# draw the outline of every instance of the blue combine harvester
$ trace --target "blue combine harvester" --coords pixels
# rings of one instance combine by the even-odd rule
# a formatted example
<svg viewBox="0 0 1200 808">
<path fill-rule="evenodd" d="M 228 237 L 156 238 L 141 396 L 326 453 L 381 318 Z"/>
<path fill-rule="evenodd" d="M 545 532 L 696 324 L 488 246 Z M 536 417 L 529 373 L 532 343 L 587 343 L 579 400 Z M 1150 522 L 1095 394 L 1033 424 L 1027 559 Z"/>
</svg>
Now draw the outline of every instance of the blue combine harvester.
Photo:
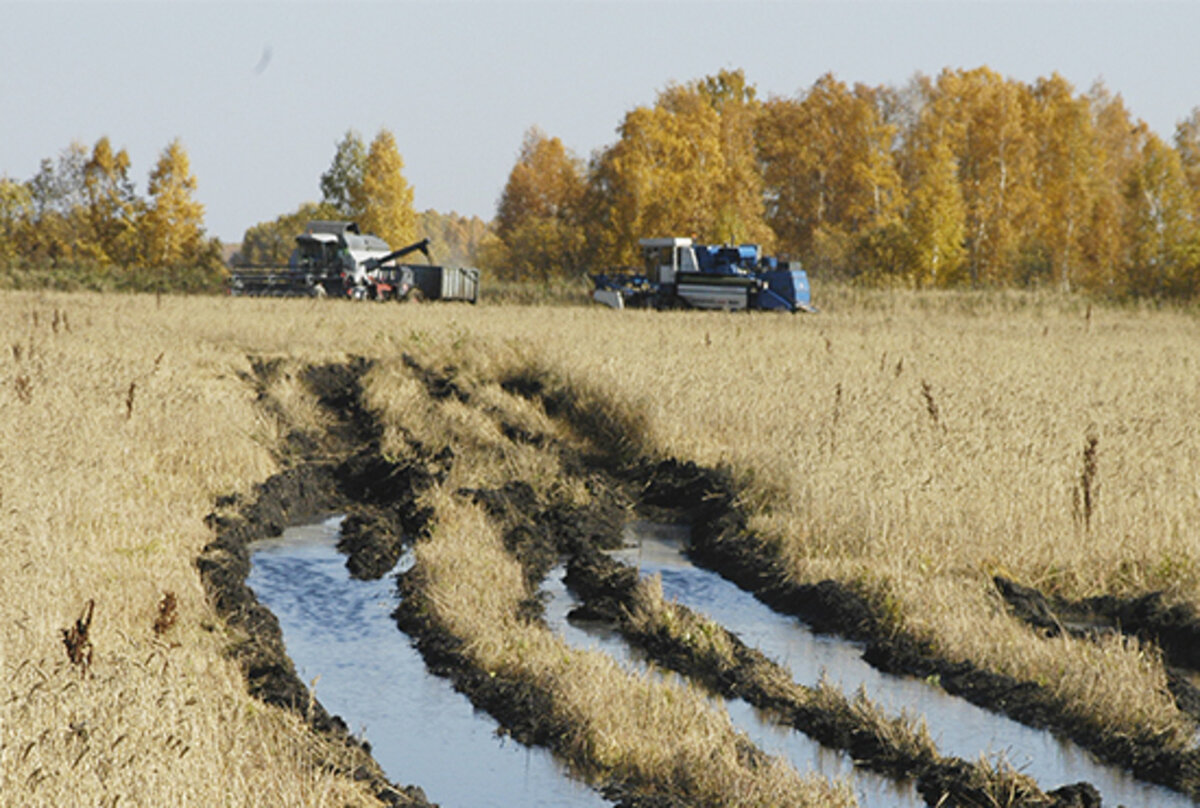
<svg viewBox="0 0 1200 808">
<path fill-rule="evenodd" d="M 646 267 L 644 274 L 612 273 L 592 275 L 594 283 L 593 300 L 618 309 L 629 307 L 718 309 L 723 310 L 769 310 L 814 312 L 807 275 L 799 264 L 762 256 L 758 245 L 752 244 L 715 246 L 694 244 L 690 238 L 651 238 L 640 240 Z"/>
</svg>

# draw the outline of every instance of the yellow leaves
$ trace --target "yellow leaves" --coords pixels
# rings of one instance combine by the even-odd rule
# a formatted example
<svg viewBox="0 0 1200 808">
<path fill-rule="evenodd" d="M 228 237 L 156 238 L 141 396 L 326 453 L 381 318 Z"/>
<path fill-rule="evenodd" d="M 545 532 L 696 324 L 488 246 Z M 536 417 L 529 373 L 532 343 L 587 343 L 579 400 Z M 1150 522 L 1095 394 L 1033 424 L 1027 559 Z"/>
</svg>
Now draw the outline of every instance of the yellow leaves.
<svg viewBox="0 0 1200 808">
<path fill-rule="evenodd" d="M 781 240 L 783 249 L 802 253 L 812 248 L 814 235 L 822 228 L 854 233 L 881 227 L 898 215 L 903 197 L 901 183 L 890 149 L 895 128 L 884 122 L 872 91 L 860 85 L 852 91 L 830 74 L 821 77 L 802 99 L 773 99 L 763 106 L 758 126 L 758 150 L 764 166 L 765 183 L 770 200 L 769 221 Z"/>
<path fill-rule="evenodd" d="M 390 130 L 382 128 L 371 144 L 366 159 L 361 186 L 354 198 L 354 207 L 363 212 L 359 223 L 362 230 L 379 236 L 394 248 L 416 241 L 417 219 L 413 203 L 413 190 L 403 175 L 404 162 L 398 150 L 395 138 Z"/>
<path fill-rule="evenodd" d="M 965 207 L 956 174 L 957 162 L 948 145 L 942 140 L 931 148 L 917 153 L 913 159 L 920 179 L 911 193 L 911 205 L 908 222 L 913 248 L 909 270 L 910 278 L 916 286 L 947 286 L 960 282 L 965 236 Z"/>
<path fill-rule="evenodd" d="M 581 218 L 585 190 L 584 171 L 581 161 L 568 151 L 557 137 L 551 138 L 535 126 L 526 133 L 518 160 L 510 174 L 499 203 L 496 220 L 496 233 L 504 248 L 491 254 L 502 265 L 495 268 L 517 279 L 546 279 L 559 274 L 573 275 L 580 269 L 584 256 L 584 239 Z"/>
<path fill-rule="evenodd" d="M 754 125 L 758 104 L 739 70 L 682 86 L 674 84 L 662 92 L 653 107 L 638 107 L 627 113 L 619 129 L 620 139 L 593 163 L 591 182 L 597 201 L 590 213 L 594 229 L 602 232 L 592 241 L 600 247 L 599 263 L 634 265 L 637 238 L 652 235 L 693 236 L 704 242 L 757 241 L 771 245 L 774 234 L 764 221 L 763 184 L 754 144 Z"/>
<path fill-rule="evenodd" d="M 151 199 L 143 223 L 147 260 L 158 268 L 185 263 L 200 250 L 203 234 L 204 206 L 192 197 L 197 187 L 197 181 L 191 172 L 189 157 L 178 137 L 165 148 L 150 176 L 149 191 Z"/>
<path fill-rule="evenodd" d="M 584 191 L 583 167 L 580 161 L 566 149 L 558 137 L 549 137 L 536 126 L 526 133 L 517 162 L 509 176 L 497 210 L 496 229 L 501 238 L 505 238 L 528 217 L 570 219 L 577 213 Z"/>
<path fill-rule="evenodd" d="M 395 249 L 417 240 L 418 220 L 413 204 L 414 193 L 403 174 L 404 162 L 399 152 L 394 134 L 385 128 L 380 130 L 368 148 L 354 129 L 348 130 L 337 146 L 331 166 L 320 178 L 323 200 L 318 212 L 325 211 L 319 218 L 332 215 L 357 221 L 362 232 L 377 235 Z M 248 230 L 247 242 L 252 236 Z"/>
<path fill-rule="evenodd" d="M 32 213 L 32 196 L 26 184 L 16 182 L 5 177 L 0 177 L 0 259 L 13 257 L 18 253 L 15 238 L 20 222 Z"/>
<path fill-rule="evenodd" d="M 1035 146 L 1028 118 L 1030 95 L 1027 86 L 1005 79 L 986 67 L 968 71 L 944 71 L 938 78 L 922 123 L 947 137 L 958 160 L 958 177 L 966 212 L 965 242 L 970 279 L 975 283 L 1005 283 L 1012 280 L 1024 227 L 1028 227 L 1036 198 L 1033 185 Z"/>
</svg>

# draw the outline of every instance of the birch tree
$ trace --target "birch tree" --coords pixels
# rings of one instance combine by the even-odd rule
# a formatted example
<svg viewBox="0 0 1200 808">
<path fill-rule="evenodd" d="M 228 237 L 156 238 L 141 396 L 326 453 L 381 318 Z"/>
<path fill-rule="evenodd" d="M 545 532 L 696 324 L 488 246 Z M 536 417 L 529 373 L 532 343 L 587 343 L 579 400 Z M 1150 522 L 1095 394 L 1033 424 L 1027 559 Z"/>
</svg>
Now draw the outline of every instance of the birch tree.
<svg viewBox="0 0 1200 808">
<path fill-rule="evenodd" d="M 404 162 L 399 152 L 394 135 L 387 129 L 381 129 L 370 145 L 365 162 L 361 186 L 351 199 L 352 210 L 359 212 L 359 223 L 362 230 L 379 236 L 395 249 L 417 240 L 417 215 L 413 205 L 414 191 L 403 175 Z"/>
<path fill-rule="evenodd" d="M 196 263 L 204 250 L 203 205 L 194 198 L 197 182 L 191 171 L 189 158 L 180 140 L 175 138 L 163 151 L 149 177 L 149 204 L 143 220 L 142 233 L 145 249 L 145 260 L 152 266 L 169 267 Z"/>
</svg>

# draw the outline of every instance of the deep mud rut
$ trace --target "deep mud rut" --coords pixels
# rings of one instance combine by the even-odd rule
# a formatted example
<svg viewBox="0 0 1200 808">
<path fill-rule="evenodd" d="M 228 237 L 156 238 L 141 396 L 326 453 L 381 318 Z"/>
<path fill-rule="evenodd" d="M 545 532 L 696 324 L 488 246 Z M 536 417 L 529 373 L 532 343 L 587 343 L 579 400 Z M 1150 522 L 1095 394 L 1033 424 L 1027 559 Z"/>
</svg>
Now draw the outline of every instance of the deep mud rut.
<svg viewBox="0 0 1200 808">
<path fill-rule="evenodd" d="M 1106 634 L 1119 633 L 1135 638 L 1160 650 L 1166 665 L 1169 686 L 1178 708 L 1200 722 L 1200 690 L 1195 683 L 1200 680 L 1200 618 L 1193 607 L 1184 604 L 1168 605 L 1162 592 L 1154 592 L 1138 597 L 1125 599 L 1103 596 L 1074 601 L 1056 597 L 1049 598 L 1036 589 L 1024 586 L 998 575 L 993 582 L 1013 615 L 1036 629 L 1048 638 L 1066 634 L 1079 639 L 1095 639 Z"/>
<path fill-rule="evenodd" d="M 1200 797 L 1200 762 L 1196 754 L 1166 750 L 1132 739 L 1113 739 L 1067 717 L 1067 710 L 1039 686 L 936 657 L 927 646 L 887 629 L 873 605 L 837 581 L 798 585 L 785 579 L 757 538 L 749 534 L 726 475 L 674 460 L 656 463 L 600 452 L 585 457 L 559 448 L 567 472 L 587 481 L 595 505 L 585 509 L 539 500 L 531 487 L 518 481 L 497 489 L 458 492 L 477 500 L 504 527 L 506 548 L 521 562 L 531 592 L 562 557 L 569 559 L 569 582 L 590 616 L 608 620 L 659 664 L 678 671 L 716 692 L 737 697 L 768 710 L 825 745 L 850 752 L 859 764 L 892 777 L 916 780 L 922 797 L 931 805 L 993 805 L 988 771 L 980 765 L 896 745 L 845 710 L 817 708 L 800 688 L 781 687 L 775 664 L 729 635 L 736 652 L 733 665 L 697 657 L 690 648 L 666 635 L 639 635 L 626 618 L 637 573 L 600 552 L 620 544 L 620 527 L 634 508 L 657 515 L 668 513 L 692 524 L 692 559 L 738 584 L 778 611 L 800 617 L 816 630 L 866 642 L 866 659 L 883 671 L 939 679 L 945 690 L 1034 727 L 1050 728 L 1146 780 Z M 230 627 L 247 638 L 229 651 L 242 665 L 252 695 L 302 714 L 317 732 L 332 739 L 353 763 L 329 762 L 368 782 L 381 799 L 391 805 L 428 805 L 419 788 L 393 786 L 341 722 L 312 699 L 285 654 L 277 622 L 245 586 L 251 541 L 279 534 L 288 525 L 336 511 L 348 513 L 340 546 L 354 575 L 375 578 L 393 567 L 409 537 L 419 537 L 430 515 L 416 507 L 419 494 L 445 475 L 455 458 L 451 450 L 433 456 L 417 447 L 418 461 L 401 465 L 385 460 L 379 448 L 380 427 L 362 405 L 359 381 L 369 363 L 356 361 L 310 368 L 303 379 L 334 418 L 334 426 L 324 435 L 290 434 L 285 449 L 290 466 L 258 487 L 252 502 L 226 497 L 208 519 L 217 536 L 196 561 L 210 596 Z M 527 683 L 494 676 L 473 667 L 458 641 L 421 611 L 412 578 L 401 576 L 397 624 L 412 637 L 431 671 L 446 677 L 517 740 L 558 749 L 568 730 L 549 719 L 549 695 Z M 508 379 L 504 389 L 540 403 L 550 416 L 566 420 L 581 434 L 589 434 L 588 414 L 576 410 L 569 395 L 546 391 L 535 378 Z M 1090 784 L 1067 786 L 1047 794 L 1030 781 L 1005 805 L 1094 806 L 1100 799 Z M 686 805 L 683 795 L 647 792 L 643 784 L 611 783 L 606 795 L 625 806 Z M 455 383 L 452 371 L 435 371 L 408 358 L 407 365 L 433 398 L 453 396 L 470 404 L 470 395 Z M 1142 635 L 1184 647 L 1200 624 L 1191 613 L 1181 626 Z M 276 366 L 258 361 L 249 382 L 263 391 Z M 552 439 L 506 425 L 509 440 L 542 443 Z M 1134 604 L 1092 605 L 1093 614 L 1116 614 Z M 526 617 L 540 620 L 541 603 L 531 596 Z M 1168 651 L 1170 660 L 1183 659 L 1181 651 Z M 1128 629 L 1135 621 L 1113 619 Z M 262 391 L 263 407 L 273 405 Z"/>
</svg>

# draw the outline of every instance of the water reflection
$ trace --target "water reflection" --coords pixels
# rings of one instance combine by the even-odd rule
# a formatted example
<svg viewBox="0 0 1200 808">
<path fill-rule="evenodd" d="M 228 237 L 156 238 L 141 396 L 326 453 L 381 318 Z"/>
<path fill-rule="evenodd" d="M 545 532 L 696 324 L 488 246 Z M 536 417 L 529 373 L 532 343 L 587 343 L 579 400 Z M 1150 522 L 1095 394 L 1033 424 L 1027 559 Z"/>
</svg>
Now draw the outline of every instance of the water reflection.
<svg viewBox="0 0 1200 808">
<path fill-rule="evenodd" d="M 709 571 L 694 566 L 683 554 L 688 535 L 687 527 L 635 521 L 626 528 L 627 548 L 614 553 L 623 562 L 639 567 L 643 574 L 661 574 L 665 596 L 707 615 L 774 660 L 790 669 L 796 682 L 813 686 L 823 674 L 850 696 L 860 687 L 892 715 L 904 710 L 924 717 L 940 752 L 970 760 L 1002 757 L 1012 766 L 1036 779 L 1044 791 L 1079 781 L 1090 781 L 1102 794 L 1104 805 L 1142 805 L 1166 808 L 1195 808 L 1192 800 L 1173 791 L 1136 780 L 1123 770 L 1103 764 L 1079 746 L 983 709 L 914 678 L 889 676 L 877 671 L 861 659 L 861 645 L 811 631 L 800 620 L 777 613 L 734 584 Z"/>
<path fill-rule="evenodd" d="M 378 581 L 352 581 L 335 546 L 341 518 L 333 518 L 317 524 L 288 529 L 281 538 L 258 543 L 253 547 L 252 570 L 247 583 L 281 623 L 287 648 L 302 680 L 314 682 L 318 700 L 371 743 L 373 754 L 392 780 L 420 785 L 430 800 L 445 806 L 610 806 L 590 787 L 570 778 L 546 750 L 527 747 L 496 735 L 497 723 L 484 713 L 475 711 L 466 697 L 454 691 L 447 680 L 428 674 L 421 657 L 389 617 L 395 606 L 395 583 L 390 575 Z M 412 563 L 406 555 L 397 566 L 401 570 Z"/>
<path fill-rule="evenodd" d="M 801 773 L 816 773 L 830 780 L 848 780 L 862 808 L 914 808 L 923 804 L 912 783 L 898 782 L 867 771 L 856 769 L 845 753 L 827 748 L 791 728 L 778 725 L 771 718 L 744 701 L 712 697 L 713 706 L 727 711 L 734 726 L 743 732 L 763 751 L 787 760 Z M 641 672 L 650 668 L 650 664 L 640 652 L 627 644 L 616 631 L 604 624 L 569 621 L 566 615 L 580 603 L 563 583 L 564 569 L 560 566 L 551 571 L 542 588 L 549 598 L 546 604 L 545 618 L 550 627 L 574 648 L 606 652 L 627 669 Z M 679 678 L 674 673 L 660 670 L 662 676 L 673 679 Z"/>
</svg>

